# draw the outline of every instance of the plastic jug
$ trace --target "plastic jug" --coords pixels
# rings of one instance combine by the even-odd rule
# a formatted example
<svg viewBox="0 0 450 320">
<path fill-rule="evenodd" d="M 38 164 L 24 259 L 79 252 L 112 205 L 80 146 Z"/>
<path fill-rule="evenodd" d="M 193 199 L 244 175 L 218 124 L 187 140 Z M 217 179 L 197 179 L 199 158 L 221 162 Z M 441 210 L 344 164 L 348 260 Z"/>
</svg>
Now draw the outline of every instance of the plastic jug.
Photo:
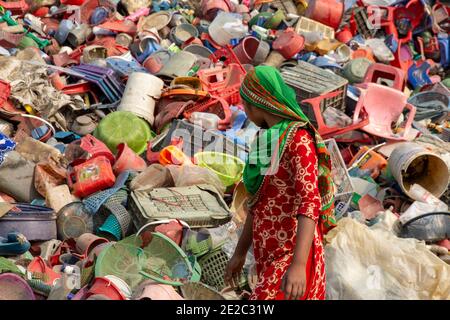
<svg viewBox="0 0 450 320">
<path fill-rule="evenodd" d="M 109 160 L 104 156 L 101 156 L 94 158 L 87 161 L 74 167 L 72 172 L 69 173 L 68 180 L 68 184 L 74 191 L 74 195 L 78 197 L 85 197 L 96 192 L 113 186 L 115 182 L 115 177 Z"/>
</svg>

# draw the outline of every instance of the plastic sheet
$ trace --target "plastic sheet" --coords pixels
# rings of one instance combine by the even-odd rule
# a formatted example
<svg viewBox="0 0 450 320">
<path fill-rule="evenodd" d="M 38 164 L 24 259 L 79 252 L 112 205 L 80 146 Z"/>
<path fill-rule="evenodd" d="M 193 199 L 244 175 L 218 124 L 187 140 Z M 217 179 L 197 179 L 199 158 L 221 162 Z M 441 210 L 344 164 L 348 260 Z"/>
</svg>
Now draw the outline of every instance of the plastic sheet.
<svg viewBox="0 0 450 320">
<path fill-rule="evenodd" d="M 180 187 L 196 185 L 201 184 L 211 184 L 223 195 L 225 191 L 225 187 L 217 175 L 205 168 L 188 164 L 180 166 L 171 165 L 167 166 L 171 174 L 176 187 Z"/>
<path fill-rule="evenodd" d="M 327 244 L 325 248 L 327 283 L 327 299 L 337 300 L 378 299 L 385 300 L 396 299 L 450 299 L 450 284 L 448 280 L 450 273 L 450 265 L 448 265 L 428 250 L 424 243 L 413 239 L 400 239 L 391 232 L 384 228 L 370 228 L 349 218 L 343 218 L 338 223 L 337 227 L 329 232 L 325 237 Z"/>
</svg>

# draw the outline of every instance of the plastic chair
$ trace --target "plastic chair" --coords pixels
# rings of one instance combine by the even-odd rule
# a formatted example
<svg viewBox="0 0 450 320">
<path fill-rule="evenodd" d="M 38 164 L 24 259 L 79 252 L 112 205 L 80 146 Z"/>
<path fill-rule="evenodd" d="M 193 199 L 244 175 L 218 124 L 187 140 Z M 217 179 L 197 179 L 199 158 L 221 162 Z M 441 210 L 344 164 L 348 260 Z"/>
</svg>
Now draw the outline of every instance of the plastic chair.
<svg viewBox="0 0 450 320">
<path fill-rule="evenodd" d="M 301 103 L 303 105 L 307 104 L 311 106 L 313 110 L 315 116 L 318 132 L 325 138 L 343 134 L 344 133 L 354 130 L 359 129 L 369 124 L 368 118 L 363 114 L 360 120 L 359 117 L 354 118 L 352 125 L 343 128 L 341 127 L 330 127 L 326 125 L 322 115 L 321 104 L 323 100 L 336 97 L 340 95 L 343 91 L 336 91 L 329 93 L 325 94 L 312 98 L 303 100 Z"/>
<path fill-rule="evenodd" d="M 237 64 L 231 63 L 226 68 L 219 67 L 208 69 L 198 70 L 198 76 L 202 84 L 204 90 L 208 92 L 213 96 L 219 97 L 224 99 L 231 105 L 236 105 L 240 103 L 239 88 L 246 74 L 245 71 L 242 71 L 241 66 Z"/>
<path fill-rule="evenodd" d="M 377 83 L 381 79 L 387 79 L 393 81 L 391 88 L 403 91 L 405 87 L 406 83 L 405 78 L 405 74 L 403 70 L 398 68 L 380 63 L 376 63 L 371 65 L 370 65 L 368 69 L 364 78 L 363 84 L 370 83 Z"/>
<path fill-rule="evenodd" d="M 407 102 L 407 96 L 397 90 L 382 85 L 371 83 L 367 83 L 367 89 L 361 91 L 361 95 L 357 104 L 354 115 L 354 122 L 357 122 L 363 107 L 368 114 L 369 120 L 369 124 L 361 129 L 370 134 L 390 140 L 407 140 L 407 136 L 412 124 L 416 112 L 416 108 Z M 397 121 L 405 108 L 410 110 L 403 134 L 394 134 L 391 128 L 391 124 Z"/>
</svg>

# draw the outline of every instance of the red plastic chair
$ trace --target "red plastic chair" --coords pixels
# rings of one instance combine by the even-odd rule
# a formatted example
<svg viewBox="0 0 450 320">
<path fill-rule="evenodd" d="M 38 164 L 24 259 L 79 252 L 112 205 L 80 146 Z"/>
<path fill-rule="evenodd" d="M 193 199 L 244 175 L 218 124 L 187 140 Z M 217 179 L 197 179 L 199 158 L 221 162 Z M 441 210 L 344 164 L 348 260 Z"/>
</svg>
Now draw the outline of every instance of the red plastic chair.
<svg viewBox="0 0 450 320">
<path fill-rule="evenodd" d="M 361 89 L 361 94 L 354 113 L 354 121 L 357 121 L 363 108 L 367 112 L 369 119 L 369 124 L 363 127 L 362 130 L 370 134 L 390 140 L 395 140 L 399 141 L 406 140 L 416 112 L 416 108 L 407 102 L 407 96 L 398 90 L 374 83 L 367 83 L 367 89 Z M 410 111 L 402 134 L 394 134 L 391 127 L 392 123 L 395 123 L 405 108 Z"/>
<path fill-rule="evenodd" d="M 326 125 L 322 115 L 321 107 L 321 103 L 324 99 L 333 98 L 340 95 L 343 91 L 337 91 L 318 96 L 313 98 L 303 100 L 301 103 L 302 105 L 309 104 L 313 109 L 317 126 L 318 132 L 325 138 L 336 136 L 354 130 L 359 129 L 369 124 L 369 121 L 367 117 L 364 112 L 360 112 L 361 118 L 358 117 L 354 118 L 352 125 L 345 127 L 330 127 Z"/>
<path fill-rule="evenodd" d="M 403 91 L 405 87 L 406 83 L 405 73 L 402 69 L 380 63 L 375 63 L 370 65 L 367 71 L 363 82 L 363 86 L 358 86 L 364 88 L 366 83 L 377 83 L 381 79 L 387 79 L 393 81 L 393 85 L 389 87 L 398 90 Z"/>
<path fill-rule="evenodd" d="M 231 105 L 236 105 L 240 103 L 240 98 L 239 89 L 245 75 L 245 72 L 242 71 L 239 65 L 232 63 L 225 68 L 219 67 L 208 69 L 198 70 L 198 76 L 203 86 L 203 90 L 209 92 L 213 96 L 219 97 L 224 99 Z"/>
<path fill-rule="evenodd" d="M 183 114 L 186 119 L 189 119 L 193 112 L 206 112 L 215 114 L 219 116 L 220 120 L 218 124 L 218 130 L 225 130 L 230 126 L 232 113 L 226 100 L 222 98 L 216 97 L 211 97 L 209 100 L 195 103 L 192 107 L 190 106 L 185 109 Z"/>
</svg>

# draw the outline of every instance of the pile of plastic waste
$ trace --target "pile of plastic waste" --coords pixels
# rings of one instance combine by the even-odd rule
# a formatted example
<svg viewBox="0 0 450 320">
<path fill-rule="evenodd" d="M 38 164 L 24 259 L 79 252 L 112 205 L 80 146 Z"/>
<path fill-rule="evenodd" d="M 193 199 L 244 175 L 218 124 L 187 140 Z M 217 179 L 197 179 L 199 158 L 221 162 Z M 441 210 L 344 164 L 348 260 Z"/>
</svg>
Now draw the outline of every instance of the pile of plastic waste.
<svg viewBox="0 0 450 320">
<path fill-rule="evenodd" d="M 260 129 L 248 119 L 240 100 L 239 87 L 247 72 L 259 64 L 278 68 L 284 80 L 296 91 L 298 103 L 325 140 L 332 159 L 337 225 L 325 238 L 328 299 L 450 299 L 450 254 L 450 121 L 450 3 L 445 0 L 354 0 L 198 0 L 21 0 L 0 2 L 0 288 L 0 299 L 27 300 L 228 299 L 248 299 L 257 279 L 253 256 L 250 251 L 237 289 L 226 286 L 223 271 L 235 248 L 246 217 L 246 191 L 240 181 L 252 140 Z"/>
</svg>

